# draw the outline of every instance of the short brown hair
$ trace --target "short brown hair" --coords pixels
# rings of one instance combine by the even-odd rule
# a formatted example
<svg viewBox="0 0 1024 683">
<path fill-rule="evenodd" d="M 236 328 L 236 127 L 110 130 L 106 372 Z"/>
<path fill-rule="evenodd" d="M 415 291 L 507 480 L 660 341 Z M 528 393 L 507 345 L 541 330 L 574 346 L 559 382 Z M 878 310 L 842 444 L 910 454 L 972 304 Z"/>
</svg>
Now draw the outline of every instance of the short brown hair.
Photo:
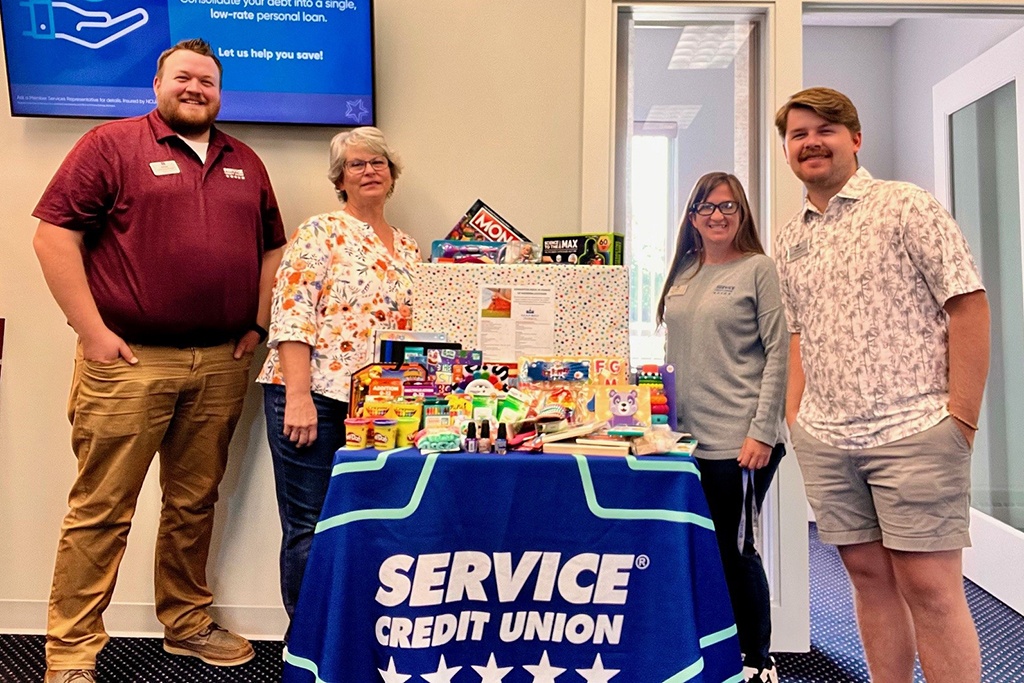
<svg viewBox="0 0 1024 683">
<path fill-rule="evenodd" d="M 161 53 L 158 59 L 156 75 L 160 76 L 165 62 L 168 57 L 175 52 L 181 50 L 186 50 L 191 51 L 202 56 L 210 57 L 215 63 L 218 69 L 219 75 L 219 80 L 222 85 L 223 78 L 223 67 L 209 43 L 201 38 L 194 38 L 181 41 Z"/>
<path fill-rule="evenodd" d="M 775 117 L 775 124 L 781 137 L 785 139 L 787 127 L 788 114 L 793 109 L 808 109 L 829 122 L 845 126 L 854 136 L 862 130 L 857 110 L 850 99 L 842 93 L 832 89 L 823 87 L 816 87 L 803 90 L 793 95 L 789 99 L 778 111 Z"/>
</svg>

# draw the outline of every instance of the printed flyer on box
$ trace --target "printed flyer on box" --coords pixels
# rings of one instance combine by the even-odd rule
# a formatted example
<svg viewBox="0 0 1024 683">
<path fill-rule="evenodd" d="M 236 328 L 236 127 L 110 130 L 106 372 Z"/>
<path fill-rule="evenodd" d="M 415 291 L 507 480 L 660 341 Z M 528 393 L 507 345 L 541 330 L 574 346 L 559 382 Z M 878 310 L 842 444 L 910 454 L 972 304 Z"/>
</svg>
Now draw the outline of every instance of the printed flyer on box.
<svg viewBox="0 0 1024 683">
<path fill-rule="evenodd" d="M 489 362 L 515 362 L 520 355 L 550 355 L 554 353 L 555 298 L 553 287 L 509 287 L 489 284 L 480 287 L 478 326 L 478 348 L 483 351 L 485 360 Z"/>
</svg>

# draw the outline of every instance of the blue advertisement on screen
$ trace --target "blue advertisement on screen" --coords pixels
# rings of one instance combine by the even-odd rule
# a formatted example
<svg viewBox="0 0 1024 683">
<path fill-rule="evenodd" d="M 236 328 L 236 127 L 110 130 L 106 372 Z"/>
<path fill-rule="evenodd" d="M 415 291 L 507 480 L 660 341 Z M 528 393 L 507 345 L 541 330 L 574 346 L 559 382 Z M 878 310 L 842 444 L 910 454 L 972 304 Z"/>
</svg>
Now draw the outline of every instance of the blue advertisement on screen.
<svg viewBox="0 0 1024 683">
<path fill-rule="evenodd" d="M 199 36 L 210 42 L 224 68 L 221 121 L 290 123 L 330 125 L 367 125 L 373 123 L 373 0 L 0 0 L 12 114 L 19 116 L 73 116 L 115 118 L 146 113 L 156 105 L 152 85 L 159 53 L 180 40 Z"/>
</svg>

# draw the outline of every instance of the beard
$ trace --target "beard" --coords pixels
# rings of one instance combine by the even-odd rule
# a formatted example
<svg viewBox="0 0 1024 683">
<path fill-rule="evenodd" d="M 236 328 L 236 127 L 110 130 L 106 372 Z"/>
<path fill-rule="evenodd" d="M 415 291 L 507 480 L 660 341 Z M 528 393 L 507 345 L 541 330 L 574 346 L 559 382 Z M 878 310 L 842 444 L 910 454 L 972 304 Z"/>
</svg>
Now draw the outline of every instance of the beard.
<svg viewBox="0 0 1024 683">
<path fill-rule="evenodd" d="M 202 110 L 198 110 L 194 107 L 183 105 L 175 98 L 158 102 L 158 110 L 162 117 L 171 129 L 176 133 L 183 136 L 193 136 L 203 134 L 211 128 L 220 110 L 220 104 L 208 102 Z"/>
</svg>

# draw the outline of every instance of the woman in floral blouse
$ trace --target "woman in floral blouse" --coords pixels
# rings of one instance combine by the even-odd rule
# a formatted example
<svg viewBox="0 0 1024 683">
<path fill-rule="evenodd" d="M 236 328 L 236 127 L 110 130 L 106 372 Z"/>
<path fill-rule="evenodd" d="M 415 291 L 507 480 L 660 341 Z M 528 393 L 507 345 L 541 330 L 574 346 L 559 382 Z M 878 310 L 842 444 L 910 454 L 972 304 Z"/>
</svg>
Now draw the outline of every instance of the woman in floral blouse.
<svg viewBox="0 0 1024 683">
<path fill-rule="evenodd" d="M 283 535 L 280 559 L 282 597 L 289 617 L 293 616 L 314 530 L 330 480 L 334 452 L 345 443 L 344 422 L 347 413 L 352 373 L 370 362 L 376 329 L 409 329 L 411 322 L 412 283 L 411 270 L 421 255 L 414 239 L 386 222 L 384 208 L 402 168 L 378 128 L 363 127 L 339 134 L 331 141 L 329 177 L 342 203 L 342 209 L 308 218 L 291 237 L 276 277 L 268 342 L 271 351 L 257 381 L 264 384 L 264 401 Z"/>
</svg>

